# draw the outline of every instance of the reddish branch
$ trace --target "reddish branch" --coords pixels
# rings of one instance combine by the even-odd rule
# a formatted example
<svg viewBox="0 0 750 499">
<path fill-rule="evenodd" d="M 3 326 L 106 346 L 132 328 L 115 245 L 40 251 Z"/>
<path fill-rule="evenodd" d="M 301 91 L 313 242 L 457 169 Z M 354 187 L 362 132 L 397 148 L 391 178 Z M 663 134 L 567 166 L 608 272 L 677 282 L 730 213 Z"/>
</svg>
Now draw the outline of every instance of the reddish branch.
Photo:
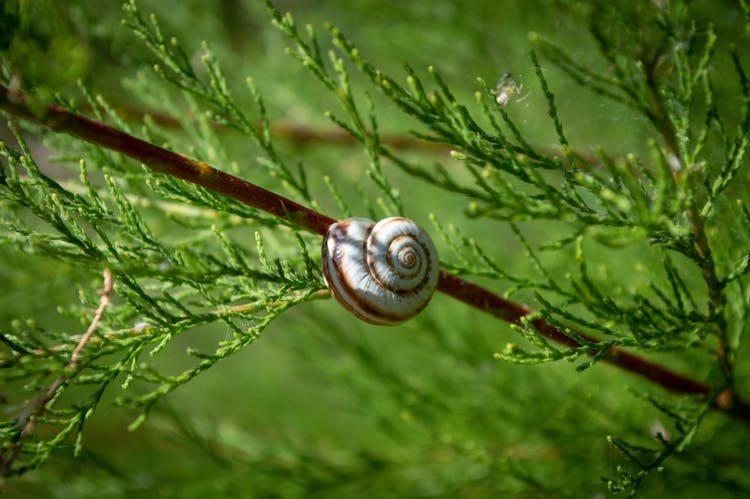
<svg viewBox="0 0 750 499">
<path fill-rule="evenodd" d="M 49 106 L 42 115 L 35 114 L 27 107 L 24 96 L 0 85 L 0 108 L 10 113 L 35 121 L 56 131 L 71 134 L 87 141 L 119 152 L 142 162 L 154 172 L 171 175 L 199 185 L 286 220 L 295 225 L 322 235 L 335 220 L 274 193 L 216 169 L 206 164 L 167 150 L 124 133 L 105 124 L 70 112 L 58 106 Z M 441 270 L 438 290 L 467 304 L 510 323 L 520 324 L 522 318 L 533 315 L 533 310 L 524 305 L 510 301 L 486 289 Z M 613 346 L 602 359 L 644 377 L 668 390 L 678 393 L 709 395 L 713 390 L 711 386 L 680 374 L 665 367 Z M 750 406 L 721 393 L 714 400 L 714 407 L 750 421 Z M 534 318 L 531 323 L 545 337 L 571 347 L 581 346 L 577 341 L 539 318 Z M 580 337 L 592 343 L 598 343 L 596 339 L 577 332 Z M 589 354 L 596 355 L 598 351 L 592 348 Z"/>
<path fill-rule="evenodd" d="M 441 270 L 438 289 L 444 293 L 472 306 L 508 322 L 520 325 L 523 318 L 534 315 L 534 311 L 525 305 L 508 300 L 481 287 Z M 654 382 L 674 392 L 680 393 L 709 394 L 712 389 L 707 385 L 681 375 L 658 364 L 653 363 L 617 347 L 611 347 L 606 355 L 604 360 L 645 377 Z M 570 347 L 581 347 L 580 343 L 547 323 L 542 318 L 535 318 L 530 321 L 536 330 L 545 337 Z M 577 335 L 589 342 L 598 343 L 598 340 L 578 331 Z M 596 355 L 597 351 L 593 348 L 589 355 Z"/>
<path fill-rule="evenodd" d="M 101 122 L 72 113 L 59 106 L 50 106 L 40 115 L 36 114 L 27 106 L 23 95 L 0 84 L 0 108 L 14 114 L 40 123 L 55 131 L 67 133 L 141 161 L 156 173 L 167 174 L 193 183 L 289 221 L 295 225 L 317 233 L 324 233 L 335 220 L 267 190 L 216 169 L 203 162 L 180 155 L 137 138 L 113 128 Z"/>
</svg>

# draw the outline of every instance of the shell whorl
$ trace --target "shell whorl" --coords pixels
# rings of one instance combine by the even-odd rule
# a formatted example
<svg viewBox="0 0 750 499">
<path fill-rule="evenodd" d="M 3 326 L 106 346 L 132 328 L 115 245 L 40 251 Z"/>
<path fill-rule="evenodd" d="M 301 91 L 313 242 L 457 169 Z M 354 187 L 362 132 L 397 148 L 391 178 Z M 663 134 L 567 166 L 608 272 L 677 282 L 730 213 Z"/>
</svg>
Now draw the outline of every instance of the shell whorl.
<svg viewBox="0 0 750 499">
<path fill-rule="evenodd" d="M 330 226 L 324 239 L 322 253 L 323 273 L 327 284 L 336 300 L 355 315 L 366 322 L 383 325 L 394 325 L 406 321 L 425 308 L 436 288 L 439 271 L 439 262 L 434 244 L 425 231 L 412 221 L 402 217 L 391 217 L 376 223 L 366 218 L 352 218 L 338 222 Z"/>
</svg>

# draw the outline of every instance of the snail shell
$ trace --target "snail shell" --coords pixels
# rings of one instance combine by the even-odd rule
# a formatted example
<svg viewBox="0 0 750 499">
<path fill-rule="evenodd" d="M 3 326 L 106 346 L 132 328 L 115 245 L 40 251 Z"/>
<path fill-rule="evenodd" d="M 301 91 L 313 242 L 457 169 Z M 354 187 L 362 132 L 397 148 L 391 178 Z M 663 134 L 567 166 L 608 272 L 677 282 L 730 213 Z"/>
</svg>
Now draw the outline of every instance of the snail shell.
<svg viewBox="0 0 750 499">
<path fill-rule="evenodd" d="M 351 218 L 331 224 L 323 241 L 322 258 L 324 278 L 335 299 L 348 310 L 361 319 L 372 324 L 391 325 L 402 323 L 417 314 L 427 305 L 437 286 L 439 270 L 439 260 L 433 243 L 425 231 L 412 221 L 401 217 L 385 218 L 377 223 L 365 218 Z"/>
</svg>

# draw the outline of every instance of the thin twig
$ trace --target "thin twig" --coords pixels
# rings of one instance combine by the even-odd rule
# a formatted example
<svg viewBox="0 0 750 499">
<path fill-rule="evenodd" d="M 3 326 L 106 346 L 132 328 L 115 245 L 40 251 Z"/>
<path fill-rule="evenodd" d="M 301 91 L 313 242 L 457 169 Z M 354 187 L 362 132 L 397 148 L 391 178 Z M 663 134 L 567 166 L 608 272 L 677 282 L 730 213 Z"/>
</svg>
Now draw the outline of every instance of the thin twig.
<svg viewBox="0 0 750 499">
<path fill-rule="evenodd" d="M 71 354 L 62 374 L 51 384 L 44 395 L 32 402 L 25 415 L 17 422 L 21 430 L 12 446 L 4 454 L 0 459 L 0 490 L 2 490 L 4 478 L 8 473 L 13 462 L 20 452 L 27 437 L 32 433 L 37 419 L 43 414 L 48 403 L 55 397 L 66 382 L 77 369 L 81 353 L 90 340 L 100 324 L 106 308 L 110 303 L 110 298 L 113 288 L 112 272 L 108 267 L 103 270 L 104 282 L 98 307 L 90 324 L 86 331 L 80 338 L 77 345 Z"/>
<path fill-rule="evenodd" d="M 300 146 L 325 144 L 354 146 L 360 144 L 358 139 L 338 128 L 330 128 L 326 129 L 314 128 L 286 121 L 276 121 L 270 124 L 271 136 L 277 139 L 290 141 Z M 379 142 L 396 150 L 420 150 L 449 153 L 455 147 L 445 144 L 417 139 L 411 136 L 400 134 L 382 134 Z M 155 123 L 161 127 L 168 128 L 183 128 L 182 121 L 168 114 L 151 112 L 129 107 L 118 107 L 116 111 L 118 115 L 126 119 L 140 121 L 147 115 Z M 228 127 L 215 121 L 210 121 L 211 126 L 219 129 Z M 90 107 L 82 106 L 81 111 L 88 114 Z"/>
<path fill-rule="evenodd" d="M 336 220 L 314 211 L 277 194 L 215 169 L 205 163 L 188 158 L 131 136 L 102 123 L 73 113 L 58 106 L 49 106 L 42 115 L 35 115 L 26 105 L 23 95 L 15 93 L 0 85 L 0 109 L 35 121 L 56 131 L 71 134 L 92 143 L 118 151 L 142 162 L 155 172 L 171 175 L 203 186 L 209 189 L 229 196 L 241 202 L 277 216 L 297 226 L 324 235 L 329 227 Z M 508 322 L 519 324 L 522 318 L 533 315 L 534 311 L 525 305 L 510 301 L 486 289 L 441 270 L 438 290 L 469 305 Z M 682 375 L 646 359 L 617 348 L 610 348 L 603 360 L 640 375 L 673 392 L 704 395 L 710 395 L 713 390 L 711 386 Z M 531 321 L 541 335 L 571 347 L 582 345 L 538 317 Z M 713 403 L 716 408 L 750 421 L 750 406 L 738 400 L 727 399 L 720 394 Z M 595 339 L 577 332 L 587 341 L 597 343 Z M 594 355 L 599 351 L 593 348 L 589 354 Z"/>
<path fill-rule="evenodd" d="M 341 128 L 312 127 L 289 121 L 271 121 L 270 126 L 271 136 L 275 139 L 291 142 L 295 145 L 301 147 L 325 145 L 338 146 L 361 146 L 361 140 Z M 400 151 L 421 151 L 448 155 L 457 148 L 453 145 L 448 143 L 429 141 L 408 134 L 383 132 L 378 134 L 379 143 L 391 150 Z M 165 128 L 184 128 L 184 122 L 169 114 L 152 112 L 136 108 L 124 107 L 119 107 L 114 111 L 122 118 L 138 122 L 142 121 L 146 116 L 159 126 Z M 545 156 L 554 157 L 561 157 L 564 153 L 561 147 L 539 145 L 535 147 Z M 599 164 L 600 158 L 596 155 L 584 150 L 575 150 L 572 154 L 590 164 Z M 209 121 L 210 126 L 219 129 L 231 129 L 227 125 L 214 121 Z M 80 106 L 80 112 L 87 114 L 92 110 L 91 106 Z M 262 132 L 259 125 L 256 130 Z"/>
<path fill-rule="evenodd" d="M 217 317 L 228 317 L 240 314 L 250 314 L 264 308 L 271 308 L 279 306 L 282 302 L 278 300 L 270 301 L 252 302 L 220 307 L 215 308 L 207 312 L 199 314 L 198 317 L 202 318 Z M 87 344 L 99 344 L 107 340 L 114 339 L 128 335 L 137 335 L 145 333 L 151 329 L 151 324 L 145 322 L 141 322 L 126 330 L 116 331 L 109 331 L 88 339 Z M 29 353 L 39 357 L 44 357 L 49 355 L 53 352 L 65 350 L 70 345 L 65 343 L 52 345 L 48 347 L 30 350 Z M 331 294 L 328 289 L 317 291 L 311 294 L 307 292 L 299 292 L 287 295 L 293 299 L 307 295 L 307 301 L 330 298 Z M 76 341 L 80 340 L 83 336 L 72 336 L 71 340 Z"/>
</svg>

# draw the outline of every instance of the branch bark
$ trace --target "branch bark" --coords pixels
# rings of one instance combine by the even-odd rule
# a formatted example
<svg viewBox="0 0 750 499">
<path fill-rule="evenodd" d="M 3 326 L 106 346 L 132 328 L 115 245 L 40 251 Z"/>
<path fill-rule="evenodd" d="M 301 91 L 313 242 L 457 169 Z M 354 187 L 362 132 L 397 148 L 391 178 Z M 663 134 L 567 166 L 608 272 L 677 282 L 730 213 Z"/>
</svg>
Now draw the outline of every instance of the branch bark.
<svg viewBox="0 0 750 499">
<path fill-rule="evenodd" d="M 55 131 L 69 134 L 90 142 L 119 152 L 142 162 L 154 172 L 177 177 L 230 197 L 255 208 L 268 212 L 301 228 L 323 235 L 335 220 L 270 191 L 216 169 L 206 164 L 167 150 L 117 130 L 105 124 L 71 112 L 57 106 L 49 106 L 42 115 L 35 115 L 27 105 L 23 95 L 0 85 L 0 109 L 44 125 Z M 441 270 L 438 290 L 464 303 L 510 323 L 520 324 L 523 317 L 533 316 L 534 311 L 525 305 L 511 301 L 475 284 Z M 675 393 L 692 394 L 711 396 L 714 390 L 710 385 L 683 375 L 651 361 L 616 347 L 611 347 L 602 360 L 643 377 Z M 714 407 L 750 422 L 750 405 L 731 397 L 725 397 L 721 392 L 714 399 Z M 567 346 L 576 347 L 581 345 L 563 332 L 553 327 L 540 318 L 535 318 L 531 322 L 543 336 Z M 595 344 L 598 340 L 578 332 L 586 340 Z M 592 348 L 589 355 L 596 355 L 598 350 Z"/>
</svg>

